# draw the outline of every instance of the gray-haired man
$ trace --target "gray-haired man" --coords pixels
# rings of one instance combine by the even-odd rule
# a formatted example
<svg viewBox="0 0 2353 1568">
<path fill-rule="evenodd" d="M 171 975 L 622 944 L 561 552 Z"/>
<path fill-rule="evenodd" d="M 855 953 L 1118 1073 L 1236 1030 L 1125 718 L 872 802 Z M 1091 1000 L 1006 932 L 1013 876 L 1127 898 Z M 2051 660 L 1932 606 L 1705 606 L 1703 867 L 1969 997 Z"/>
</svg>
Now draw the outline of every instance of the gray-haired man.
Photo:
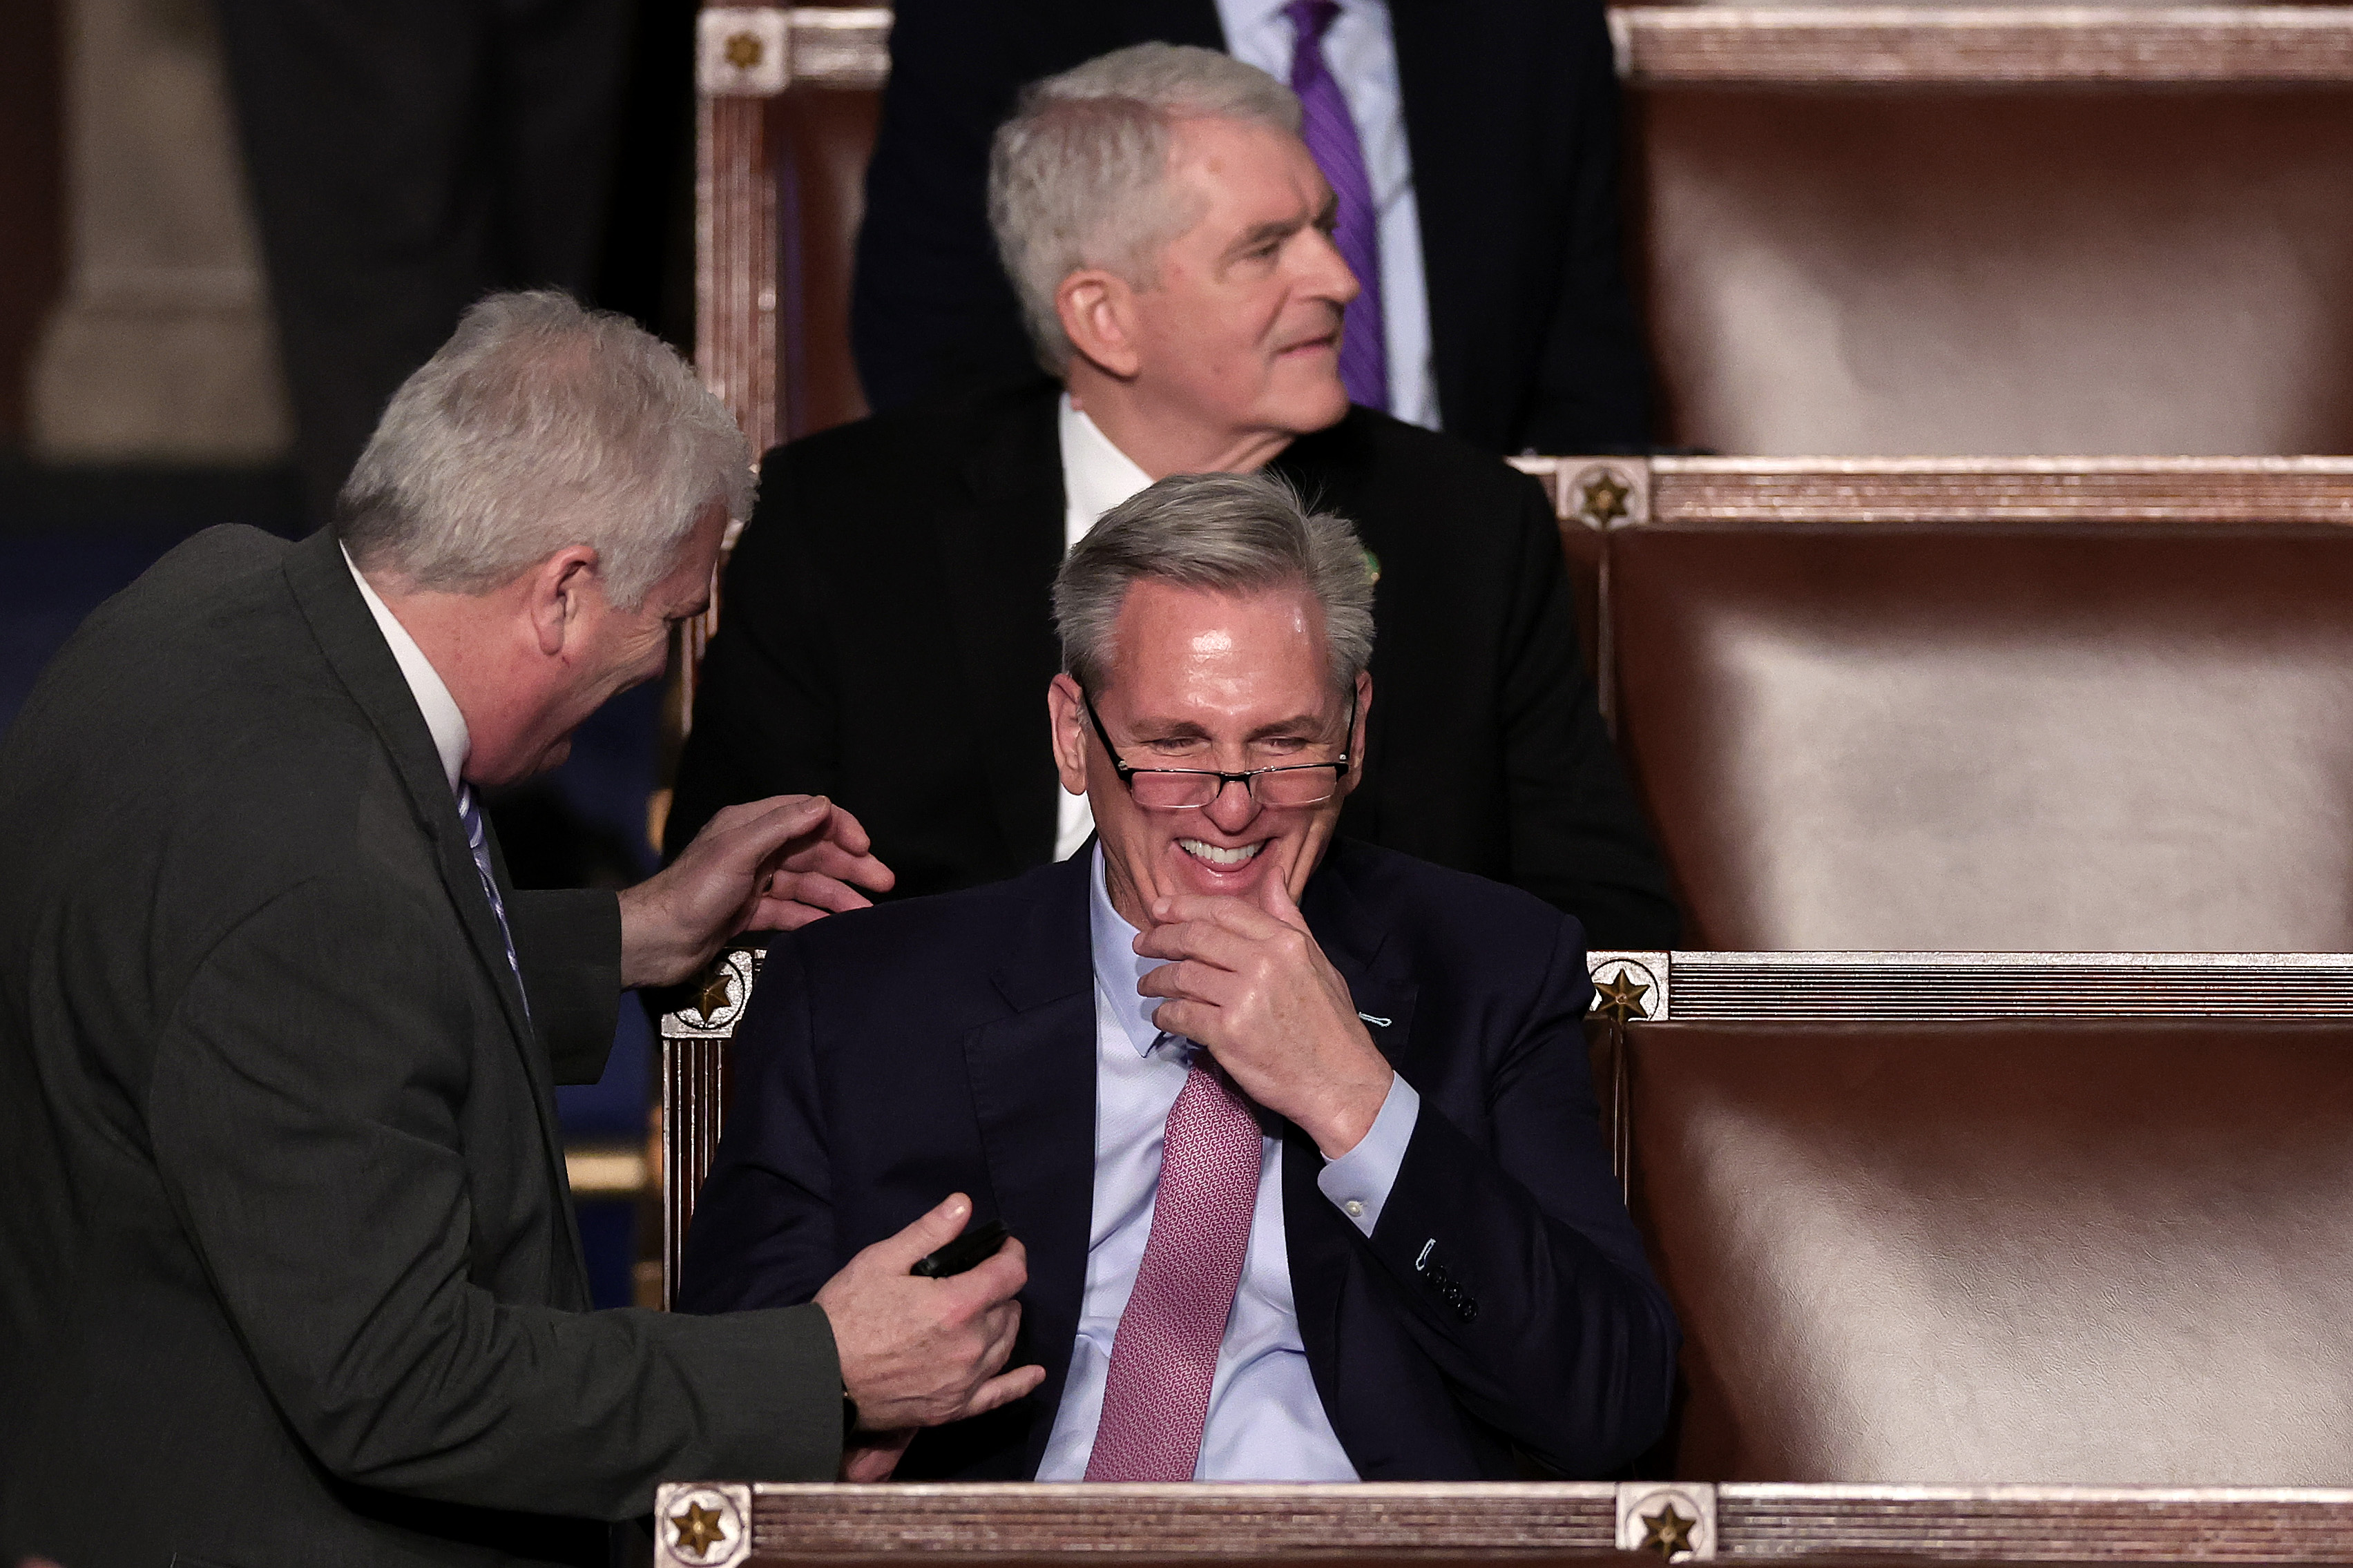
<svg viewBox="0 0 2353 1568">
<path fill-rule="evenodd" d="M 889 885 L 855 820 L 820 797 L 771 799 L 723 813 L 665 874 L 622 894 L 516 892 L 472 794 L 560 761 L 571 729 L 610 692 L 659 672 L 667 626 L 703 605 L 722 527 L 748 498 L 747 452 L 729 416 L 658 341 L 553 294 L 491 298 L 394 399 L 343 497 L 339 528 L 291 547 L 248 529 L 216 529 L 179 548 L 94 616 L 48 669 L 0 748 L 0 1562 L 36 1552 L 69 1563 L 606 1563 L 606 1521 L 645 1512 L 663 1476 L 833 1477 L 851 1415 L 895 1428 L 964 1416 L 1027 1392 L 1035 1371 L 998 1375 L 1018 1321 L 1018 1252 L 945 1285 L 907 1278 L 909 1264 L 960 1230 L 971 1205 L 952 1194 L 839 1271 L 807 1308 L 717 1323 L 640 1311 L 589 1312 L 549 1086 L 598 1076 L 621 986 L 681 980 L 745 924 L 797 926 Z"/>
<path fill-rule="evenodd" d="M 950 1186 L 971 1192 L 1029 1248 L 1021 1346 L 1045 1374 L 1036 1392 L 979 1419 L 868 1440 L 860 1472 L 965 1479 L 1433 1480 L 1607 1474 L 1653 1441 L 1667 1415 L 1676 1330 L 1608 1168 L 1580 1027 L 1590 993 L 1577 924 L 1525 893 L 1335 836 L 1375 700 L 1371 583 L 1354 531 L 1265 477 L 1187 476 L 1164 479 L 1110 512 L 1063 564 L 1054 590 L 1064 669 L 1050 681 L 1056 766 L 1092 804 L 1100 841 L 1090 853 L 997 886 L 880 909 L 778 939 L 736 1037 L 736 1084 L 719 1159 L 699 1201 L 681 1300 L 694 1310 L 745 1310 L 804 1301 L 860 1247 L 892 1233 Z"/>
<path fill-rule="evenodd" d="M 1299 102 L 1265 73 L 1213 51 L 1152 44 L 1117 52 L 1037 85 L 997 136 L 990 193 L 998 241 L 1051 382 L 879 417 L 783 447 L 767 460 L 760 506 L 729 571 L 723 622 L 705 664 L 671 821 L 672 847 L 723 805 L 786 789 L 827 793 L 856 809 L 909 893 L 967 887 L 1074 853 L 1089 833 L 1086 802 L 1062 789 L 1039 741 L 1039 696 L 1055 668 L 1045 601 L 1056 563 L 1101 514 L 1168 474 L 1269 469 L 1353 519 L 1378 563 L 1380 707 L 1346 823 L 1358 837 L 1523 887 L 1581 919 L 1599 946 L 1671 947 L 1677 925 L 1667 877 L 1602 726 L 1578 647 L 1554 517 L 1535 482 L 1459 442 L 1349 404 L 1338 371 L 1344 311 L 1358 285 L 1328 237 L 1334 198 L 1298 133 Z"/>
</svg>

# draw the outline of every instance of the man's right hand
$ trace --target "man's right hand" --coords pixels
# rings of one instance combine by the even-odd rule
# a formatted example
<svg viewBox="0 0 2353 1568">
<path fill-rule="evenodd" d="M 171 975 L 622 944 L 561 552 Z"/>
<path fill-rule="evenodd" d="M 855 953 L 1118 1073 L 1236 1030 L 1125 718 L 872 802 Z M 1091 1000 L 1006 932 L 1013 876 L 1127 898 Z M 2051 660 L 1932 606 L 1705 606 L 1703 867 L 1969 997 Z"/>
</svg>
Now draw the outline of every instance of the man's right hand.
<svg viewBox="0 0 2353 1568">
<path fill-rule="evenodd" d="M 1020 1323 L 1020 1307 L 1014 1298 L 1026 1282 L 1026 1252 L 1019 1240 L 1008 1240 L 996 1255 L 964 1274 L 939 1280 L 909 1275 L 915 1262 L 961 1234 L 973 1208 L 965 1194 L 955 1194 L 901 1232 L 862 1249 L 815 1297 L 832 1326 L 845 1389 L 858 1406 L 860 1432 L 887 1433 L 947 1423 L 987 1412 L 1029 1394 L 1044 1380 L 1044 1368 L 1033 1365 L 1001 1373 Z"/>
</svg>

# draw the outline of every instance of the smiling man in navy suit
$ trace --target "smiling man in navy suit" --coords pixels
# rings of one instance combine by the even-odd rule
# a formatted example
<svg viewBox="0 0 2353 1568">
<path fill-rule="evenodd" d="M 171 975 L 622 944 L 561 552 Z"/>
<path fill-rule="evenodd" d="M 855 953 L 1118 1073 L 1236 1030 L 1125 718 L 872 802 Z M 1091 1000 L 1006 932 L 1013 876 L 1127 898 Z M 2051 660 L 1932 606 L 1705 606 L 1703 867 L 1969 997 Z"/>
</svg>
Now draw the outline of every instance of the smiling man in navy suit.
<svg viewBox="0 0 2353 1568">
<path fill-rule="evenodd" d="M 859 1431 L 850 1475 L 1080 1480 L 1462 1479 L 1606 1473 L 1647 1447 L 1664 1425 L 1677 1334 L 1605 1160 L 1579 1024 L 1590 994 L 1577 921 L 1524 892 L 1334 836 L 1371 702 L 1371 574 L 1348 523 L 1306 511 L 1279 478 L 1219 474 L 1167 478 L 1112 511 L 1071 552 L 1054 586 L 1064 666 L 1047 694 L 1062 785 L 1090 798 L 1099 836 L 1090 851 L 1004 884 L 839 917 L 776 940 L 737 1042 L 738 1089 L 688 1248 L 682 1304 L 705 1312 L 804 1302 L 854 1254 L 959 1191 L 1027 1244 L 1029 1269 L 1017 1361 L 1044 1367 L 1037 1391 L 991 1414 L 918 1434 Z"/>
</svg>

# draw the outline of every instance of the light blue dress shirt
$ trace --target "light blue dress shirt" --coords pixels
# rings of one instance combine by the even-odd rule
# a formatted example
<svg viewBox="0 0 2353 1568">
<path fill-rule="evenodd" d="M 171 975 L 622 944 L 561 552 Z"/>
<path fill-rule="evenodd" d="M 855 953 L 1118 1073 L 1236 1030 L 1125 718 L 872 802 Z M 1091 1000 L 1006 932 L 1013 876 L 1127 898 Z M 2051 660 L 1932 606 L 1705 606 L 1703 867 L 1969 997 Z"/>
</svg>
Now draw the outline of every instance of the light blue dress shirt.
<svg viewBox="0 0 2353 1568">
<path fill-rule="evenodd" d="M 1141 996 L 1135 984 L 1164 961 L 1134 953 L 1134 930 L 1115 911 L 1107 895 L 1101 848 L 1092 857 L 1091 920 L 1098 1039 L 1094 1184 L 1082 1314 L 1064 1391 L 1037 1479 L 1082 1480 L 1099 1425 L 1114 1336 L 1146 1247 L 1160 1168 L 1165 1121 L 1187 1076 L 1196 1047 L 1180 1037 L 1164 1036 L 1151 1019 L 1160 999 Z M 1219 1356 L 1195 1478 L 1205 1480 L 1355 1480 L 1358 1477 L 1335 1436 L 1313 1382 L 1299 1331 L 1288 1266 L 1282 1182 L 1282 1145 L 1263 1137 L 1261 1176 L 1243 1272 Z M 1419 1096 L 1396 1077 L 1367 1136 L 1318 1174 L 1318 1187 L 1368 1237 L 1376 1225 L 1418 1121 Z"/>
<path fill-rule="evenodd" d="M 1325 61 L 1349 108 L 1359 139 L 1377 216 L 1383 312 L 1392 415 L 1431 429 L 1440 428 L 1440 412 L 1433 371 L 1425 268 L 1395 49 L 1386 0 L 1340 0 L 1340 8 L 1322 40 Z M 1282 0 L 1216 0 L 1229 53 L 1289 84 L 1296 39 Z"/>
</svg>

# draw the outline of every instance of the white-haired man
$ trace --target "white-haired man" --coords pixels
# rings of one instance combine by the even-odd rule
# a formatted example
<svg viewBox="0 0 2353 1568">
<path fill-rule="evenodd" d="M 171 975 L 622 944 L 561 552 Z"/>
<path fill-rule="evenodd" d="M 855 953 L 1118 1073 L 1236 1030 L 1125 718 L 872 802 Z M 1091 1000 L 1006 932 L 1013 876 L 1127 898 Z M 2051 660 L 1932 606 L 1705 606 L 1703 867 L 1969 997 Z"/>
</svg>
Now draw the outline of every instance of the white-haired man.
<svg viewBox="0 0 2353 1568">
<path fill-rule="evenodd" d="M 631 325 L 547 294 L 491 297 L 393 400 L 342 497 L 338 528 L 291 546 L 248 529 L 216 529 L 182 546 L 92 616 L 45 674 L 0 749 L 0 1562 L 36 1552 L 69 1563 L 607 1563 L 607 1522 L 645 1513 L 663 1476 L 832 1478 L 851 1428 L 955 1419 L 1027 1392 L 1037 1372 L 999 1373 L 1018 1324 L 1018 1252 L 951 1282 L 908 1278 L 909 1265 L 960 1230 L 971 1205 L 955 1194 L 830 1280 L 812 1308 L 717 1323 L 640 1311 L 590 1312 L 554 1121 L 551 1082 L 597 1077 L 622 986 L 680 981 L 744 925 L 805 924 L 890 882 L 854 819 L 822 798 L 769 799 L 724 813 L 659 877 L 622 893 L 519 893 L 509 884 L 473 795 L 562 760 L 571 729 L 610 693 L 660 671 L 668 626 L 703 605 L 723 527 L 749 500 L 748 452 L 729 417 L 670 351 Z"/>
<path fill-rule="evenodd" d="M 1062 552 L 1110 508 L 1171 473 L 1271 469 L 1354 520 L 1377 562 L 1382 643 L 1374 671 L 1385 692 L 1346 826 L 1356 837 L 1524 887 L 1582 919 L 1599 946 L 1672 946 L 1677 922 L 1666 875 L 1601 725 L 1581 656 L 1553 517 L 1535 482 L 1459 442 L 1349 404 L 1339 370 L 1343 315 L 1358 285 L 1329 239 L 1334 196 L 1299 136 L 1299 100 L 1262 71 L 1207 49 L 1145 44 L 1038 84 L 997 137 L 990 200 L 1000 248 L 1051 384 L 913 408 L 808 438 L 770 455 L 759 508 L 729 571 L 723 622 L 705 664 L 672 818 L 672 848 L 723 805 L 783 790 L 826 792 L 856 808 L 908 893 L 972 886 L 1073 853 L 1090 831 L 1085 801 L 1060 789 L 1039 735 L 1038 693 L 1055 668 L 1046 591 Z"/>
</svg>

